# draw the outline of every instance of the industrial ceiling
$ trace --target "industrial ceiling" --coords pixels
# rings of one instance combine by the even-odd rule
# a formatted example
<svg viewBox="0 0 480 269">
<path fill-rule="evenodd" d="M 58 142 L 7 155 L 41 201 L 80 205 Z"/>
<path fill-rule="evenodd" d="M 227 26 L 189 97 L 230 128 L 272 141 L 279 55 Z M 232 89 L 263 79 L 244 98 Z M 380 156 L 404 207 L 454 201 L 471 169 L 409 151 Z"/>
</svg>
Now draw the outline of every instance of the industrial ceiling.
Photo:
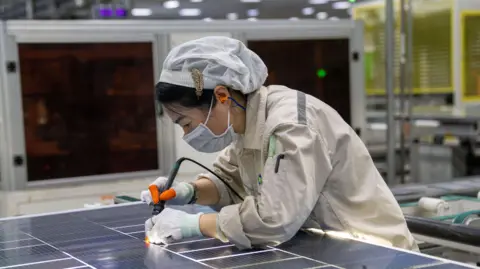
<svg viewBox="0 0 480 269">
<path fill-rule="evenodd" d="M 328 19 L 350 18 L 350 5 L 364 0 L 0 0 L 0 19 L 4 20 L 11 19 L 160 19 L 217 20 L 221 19 L 236 20 L 287 19 L 294 20 L 298 19 L 315 18 L 323 20 Z"/>
</svg>

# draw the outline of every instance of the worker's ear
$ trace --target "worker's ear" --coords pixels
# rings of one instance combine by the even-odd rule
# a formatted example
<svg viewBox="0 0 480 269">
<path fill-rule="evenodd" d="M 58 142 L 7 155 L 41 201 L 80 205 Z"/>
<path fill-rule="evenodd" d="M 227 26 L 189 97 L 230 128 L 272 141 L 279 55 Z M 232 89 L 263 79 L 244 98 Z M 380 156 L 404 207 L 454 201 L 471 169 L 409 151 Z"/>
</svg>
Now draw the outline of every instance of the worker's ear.
<svg viewBox="0 0 480 269">
<path fill-rule="evenodd" d="M 230 94 L 228 90 L 225 86 L 217 86 L 216 88 L 215 86 L 214 93 L 215 97 L 218 103 L 223 104 L 227 104 L 230 97 Z"/>
</svg>

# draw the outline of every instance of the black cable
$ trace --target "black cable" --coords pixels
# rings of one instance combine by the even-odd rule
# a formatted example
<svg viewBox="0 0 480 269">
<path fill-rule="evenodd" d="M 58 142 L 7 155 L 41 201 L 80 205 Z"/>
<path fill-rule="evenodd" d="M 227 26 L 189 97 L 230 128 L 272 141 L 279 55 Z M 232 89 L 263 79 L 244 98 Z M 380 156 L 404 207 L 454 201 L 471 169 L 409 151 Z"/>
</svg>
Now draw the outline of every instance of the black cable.
<svg viewBox="0 0 480 269">
<path fill-rule="evenodd" d="M 186 160 L 198 165 L 199 166 L 205 169 L 216 177 L 225 184 L 225 186 L 229 188 L 233 193 L 243 201 L 245 199 L 237 193 L 228 183 L 217 174 L 202 164 L 192 159 L 184 157 L 181 157 L 183 158 L 179 158 L 175 163 L 174 166 L 170 172 L 166 183 L 162 191 L 167 190 L 171 188 L 182 163 L 182 162 Z M 153 204 L 153 210 L 152 215 L 157 215 L 163 211 L 165 207 L 166 201 L 161 200 L 158 204 Z"/>
<path fill-rule="evenodd" d="M 169 182 L 167 181 L 167 189 L 171 188 L 171 186 L 173 183 L 173 181 L 177 174 L 179 169 L 182 162 L 186 160 L 198 165 L 199 166 L 203 168 L 215 176 L 221 181 L 225 184 L 225 186 L 229 188 L 235 195 L 243 201 L 245 199 L 240 195 L 223 179 L 216 173 L 207 167 L 200 163 L 192 159 L 184 157 L 183 157 L 179 159 L 178 159 L 175 164 L 174 169 L 172 169 L 171 173 L 169 176 L 169 181 L 171 178 L 171 182 L 172 181 L 170 185 L 168 185 Z"/>
<path fill-rule="evenodd" d="M 199 166 L 203 168 L 215 176 L 227 186 L 236 196 L 242 200 L 244 200 L 244 198 L 237 193 L 229 184 L 216 173 L 202 164 L 192 159 L 184 157 L 182 157 L 177 160 L 174 166 L 169 175 L 165 188 L 165 190 L 167 190 L 171 188 L 174 180 L 180 168 L 181 163 L 186 160 L 198 165 Z"/>
</svg>

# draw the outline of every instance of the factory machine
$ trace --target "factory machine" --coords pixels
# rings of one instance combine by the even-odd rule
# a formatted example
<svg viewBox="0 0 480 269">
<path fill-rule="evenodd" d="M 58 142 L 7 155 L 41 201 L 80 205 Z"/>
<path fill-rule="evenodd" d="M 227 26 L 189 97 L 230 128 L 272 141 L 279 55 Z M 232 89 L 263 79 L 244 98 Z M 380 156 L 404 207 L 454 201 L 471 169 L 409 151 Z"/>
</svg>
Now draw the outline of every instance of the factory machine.
<svg viewBox="0 0 480 269">
<path fill-rule="evenodd" d="M 479 180 L 477 182 L 470 180 L 459 180 L 460 185 L 463 185 L 464 189 L 462 190 L 458 188 L 458 184 L 444 183 L 430 185 L 428 189 L 424 189 L 423 195 L 416 194 L 421 197 L 413 202 L 406 202 L 400 204 L 406 217 L 408 226 L 416 239 L 422 252 L 432 255 L 473 264 L 480 265 L 480 192 L 477 193 L 477 198 L 467 195 L 472 192 L 472 188 L 478 188 Z M 440 195 L 443 193 L 460 192 L 462 191 L 468 194 L 464 195 Z M 470 191 L 464 188 L 470 184 Z M 425 196 L 429 192 L 432 196 Z"/>
<path fill-rule="evenodd" d="M 352 13 L 353 18 L 364 21 L 364 64 L 365 68 L 367 129 L 366 142 L 379 169 L 385 175 L 389 172 L 397 173 L 396 181 L 389 183 L 407 218 L 407 223 L 418 241 L 423 252 L 458 260 L 467 261 L 478 265 L 480 254 L 478 247 L 480 243 L 478 223 L 479 203 L 479 157 L 480 83 L 479 55 L 480 35 L 480 2 L 473 0 L 439 0 L 434 2 L 426 0 L 394 0 L 395 27 L 394 80 L 395 106 L 394 125 L 397 143 L 395 148 L 386 148 L 386 97 L 385 86 L 387 78 L 384 67 L 386 59 L 385 50 L 385 1 L 371 1 L 355 4 Z M 386 157 L 389 150 L 394 151 L 395 161 L 394 171 L 388 171 Z"/>
</svg>

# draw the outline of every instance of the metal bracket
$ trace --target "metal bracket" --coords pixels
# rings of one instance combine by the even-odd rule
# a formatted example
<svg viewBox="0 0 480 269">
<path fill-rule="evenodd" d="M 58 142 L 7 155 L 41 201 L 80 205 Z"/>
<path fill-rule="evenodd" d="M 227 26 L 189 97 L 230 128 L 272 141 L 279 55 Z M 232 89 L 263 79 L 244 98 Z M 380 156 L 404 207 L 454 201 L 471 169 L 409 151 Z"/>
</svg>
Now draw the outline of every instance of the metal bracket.
<svg viewBox="0 0 480 269">
<path fill-rule="evenodd" d="M 17 155 L 16 154 L 13 158 L 13 161 L 14 165 L 18 167 L 18 166 L 22 166 L 24 164 L 24 160 L 23 156 Z"/>
<path fill-rule="evenodd" d="M 6 64 L 6 69 L 8 73 L 16 73 L 17 69 L 17 65 L 16 62 L 12 61 L 7 61 Z"/>
<path fill-rule="evenodd" d="M 359 61 L 360 55 L 357 51 L 354 51 L 352 54 L 352 58 L 354 62 L 355 60 L 355 62 Z"/>
</svg>

